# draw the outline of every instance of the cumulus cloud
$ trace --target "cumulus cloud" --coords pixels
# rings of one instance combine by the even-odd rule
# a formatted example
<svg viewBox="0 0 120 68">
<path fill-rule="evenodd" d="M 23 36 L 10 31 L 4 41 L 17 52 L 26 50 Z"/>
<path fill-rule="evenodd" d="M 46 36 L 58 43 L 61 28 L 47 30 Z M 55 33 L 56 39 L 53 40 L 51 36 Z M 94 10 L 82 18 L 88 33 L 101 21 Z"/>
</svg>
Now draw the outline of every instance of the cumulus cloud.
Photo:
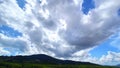
<svg viewBox="0 0 120 68">
<path fill-rule="evenodd" d="M 10 52 L 3 49 L 5 48 L 1 47 L 0 48 L 0 55 L 10 55 Z"/>
<path fill-rule="evenodd" d="M 89 49 L 95 46 L 96 46 L 105 40 L 117 31 L 119 28 L 120 23 L 119 22 L 120 20 L 118 12 L 120 5 L 120 4 L 119 0 L 94 0 L 95 2 L 95 8 L 89 11 L 87 15 L 82 12 L 82 6 L 83 0 L 41 0 L 43 1 L 37 0 L 26 0 L 26 3 L 23 10 L 18 5 L 16 0 L 0 0 L 0 26 L 3 25 L 9 26 L 13 28 L 13 29 L 22 33 L 22 36 L 15 38 L 10 38 L 6 36 L 3 34 L 0 35 L 0 47 L 8 48 L 9 47 L 13 49 L 14 50 L 18 49 L 17 50 L 21 52 L 21 54 L 40 54 L 42 53 L 50 55 L 56 57 L 65 58 L 76 57 L 81 58 L 78 56 L 86 57 L 90 57 L 88 51 L 89 53 Z M 12 52 L 9 49 L 8 52 Z M 90 59 L 91 61 L 91 58 L 87 59 L 89 60 Z M 86 53 L 86 55 L 83 54 Z M 76 55 L 79 54 L 81 55 Z"/>
<path fill-rule="evenodd" d="M 28 44 L 21 38 L 17 38 L 13 39 L 15 38 L 10 38 L 5 36 L 1 34 L 0 35 L 0 47 L 8 48 L 9 49 L 13 49 L 17 50 L 21 52 L 23 51 L 24 52 L 27 50 L 26 45 Z"/>
<path fill-rule="evenodd" d="M 99 57 L 90 56 L 92 55 L 88 52 L 92 49 L 85 49 L 87 50 L 82 50 L 75 53 L 73 53 L 71 57 L 65 59 L 73 60 L 86 62 L 90 62 L 103 65 L 117 65 L 119 63 L 120 59 L 120 52 L 116 52 L 108 51 L 107 54 L 103 55 L 102 56 L 98 58 Z"/>
<path fill-rule="evenodd" d="M 103 55 L 100 59 L 101 60 L 99 60 L 102 64 L 107 63 L 107 62 L 113 64 L 111 63 L 118 62 L 119 64 L 120 58 L 120 53 L 118 52 L 119 53 L 115 52 L 108 51 L 107 55 Z"/>
</svg>

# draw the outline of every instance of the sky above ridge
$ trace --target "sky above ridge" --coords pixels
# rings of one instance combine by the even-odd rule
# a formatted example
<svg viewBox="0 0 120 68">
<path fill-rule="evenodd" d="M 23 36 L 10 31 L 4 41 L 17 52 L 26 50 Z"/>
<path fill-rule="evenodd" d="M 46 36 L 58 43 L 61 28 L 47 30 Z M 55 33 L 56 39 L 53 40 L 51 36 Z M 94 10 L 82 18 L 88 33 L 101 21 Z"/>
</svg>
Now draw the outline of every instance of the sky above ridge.
<svg viewBox="0 0 120 68">
<path fill-rule="evenodd" d="M 113 65 L 120 64 L 120 0 L 0 0 L 0 55 L 22 55 L 41 54 L 45 54 L 62 59 L 66 59 L 80 61 L 90 62 L 105 65 Z"/>
</svg>

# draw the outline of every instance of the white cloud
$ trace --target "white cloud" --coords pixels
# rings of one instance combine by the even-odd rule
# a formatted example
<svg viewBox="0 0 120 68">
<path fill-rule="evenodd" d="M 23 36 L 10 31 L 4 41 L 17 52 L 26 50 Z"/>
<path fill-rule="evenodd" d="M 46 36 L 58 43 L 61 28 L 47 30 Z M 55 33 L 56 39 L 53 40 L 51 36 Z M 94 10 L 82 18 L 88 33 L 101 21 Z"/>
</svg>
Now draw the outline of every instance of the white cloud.
<svg viewBox="0 0 120 68">
<path fill-rule="evenodd" d="M 74 60 L 78 61 L 89 62 L 97 64 L 106 65 L 117 65 L 119 63 L 120 59 L 120 53 L 119 52 L 115 52 L 109 51 L 108 52 L 106 55 L 102 55 L 100 58 L 92 56 L 91 55 L 89 52 L 91 49 L 85 49 L 87 50 L 82 50 L 77 52 L 71 55 L 73 56 L 66 58 L 64 59 Z"/>
<path fill-rule="evenodd" d="M 10 55 L 10 52 L 3 49 L 5 48 L 1 47 L 0 48 L 0 55 Z"/>
<path fill-rule="evenodd" d="M 85 62 L 89 62 L 97 64 L 102 64 L 104 63 L 100 62 L 99 58 L 97 57 L 90 56 L 92 55 L 88 52 L 92 49 L 84 49 L 86 50 L 82 50 L 72 54 L 73 55 L 67 58 L 64 59 L 66 59 L 80 61 Z"/>
<path fill-rule="evenodd" d="M 107 55 L 103 55 L 100 59 L 99 61 L 103 64 L 107 63 L 111 63 L 112 66 L 112 63 L 116 62 L 117 65 L 117 61 L 119 64 L 120 58 L 120 53 L 118 52 L 119 53 L 115 52 L 108 51 L 108 54 Z"/>
<path fill-rule="evenodd" d="M 27 44 L 26 40 L 25 42 L 23 38 L 18 38 L 20 37 L 16 38 L 12 38 L 5 36 L 1 34 L 0 35 L 0 46 L 6 48 L 8 48 L 12 50 L 13 49 L 17 50 L 21 52 L 25 52 L 27 50 L 26 46 Z"/>
<path fill-rule="evenodd" d="M 22 33 L 23 36 L 22 36 L 18 38 L 10 38 L 2 34 L 0 36 L 0 41 L 1 39 L 0 46 L 3 47 L 7 48 L 9 47 L 13 49 L 14 50 L 18 49 L 21 53 L 22 54 L 36 54 L 43 53 L 57 57 L 64 58 L 71 58 L 71 57 L 80 59 L 79 55 L 80 56 L 84 58 L 89 58 L 82 61 L 88 61 L 86 60 L 97 62 L 96 58 L 92 58 L 89 54 L 89 48 L 91 48 L 99 44 L 115 33 L 118 28 L 119 30 L 120 22 L 119 24 L 120 19 L 118 14 L 117 12 L 120 6 L 120 4 L 119 0 L 95 0 L 95 8 L 93 9 L 86 15 L 81 11 L 82 7 L 82 4 L 83 0 L 43 0 L 41 4 L 39 0 L 26 0 L 26 4 L 24 10 L 21 9 L 17 4 L 16 0 L 5 0 L 1 2 L 0 3 L 0 25 L 5 25 L 9 26 Z M 11 52 L 13 51 L 8 51 Z M 73 59 L 76 60 L 78 59 Z"/>
</svg>

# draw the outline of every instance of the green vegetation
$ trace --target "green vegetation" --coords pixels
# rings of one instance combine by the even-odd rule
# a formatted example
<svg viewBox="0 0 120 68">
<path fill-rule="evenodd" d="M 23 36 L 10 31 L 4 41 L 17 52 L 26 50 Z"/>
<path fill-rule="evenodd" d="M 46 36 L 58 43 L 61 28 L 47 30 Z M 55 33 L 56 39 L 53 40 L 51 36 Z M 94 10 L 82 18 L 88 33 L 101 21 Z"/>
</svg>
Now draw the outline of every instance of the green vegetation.
<svg viewBox="0 0 120 68">
<path fill-rule="evenodd" d="M 57 65 L 49 64 L 45 64 L 31 63 L 15 63 L 5 62 L 1 62 L 0 64 L 0 68 L 120 68 L 120 67 L 104 66 L 96 65 Z"/>
</svg>

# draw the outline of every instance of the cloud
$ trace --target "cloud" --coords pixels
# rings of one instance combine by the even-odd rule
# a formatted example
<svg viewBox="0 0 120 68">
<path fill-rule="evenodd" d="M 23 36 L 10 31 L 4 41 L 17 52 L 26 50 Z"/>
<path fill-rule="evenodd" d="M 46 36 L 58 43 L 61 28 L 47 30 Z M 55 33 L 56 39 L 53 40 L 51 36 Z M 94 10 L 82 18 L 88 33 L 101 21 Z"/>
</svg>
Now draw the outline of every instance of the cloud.
<svg viewBox="0 0 120 68">
<path fill-rule="evenodd" d="M 118 27 L 119 29 L 119 21 L 120 19 L 118 19 L 117 11 L 120 5 L 119 4 L 113 5 L 111 1 L 110 4 L 111 4 L 111 5 L 110 6 L 108 1 L 105 1 L 105 5 L 108 4 L 108 6 L 100 7 L 104 5 L 104 4 L 102 4 L 98 5 L 98 7 L 90 11 L 88 15 L 83 15 L 85 14 L 81 15 L 81 17 L 79 12 L 79 14 L 76 14 L 78 11 L 75 12 L 74 15 L 70 15 L 74 12 L 70 13 L 71 12 L 67 13 L 66 13 L 68 17 L 66 18 L 67 17 L 63 18 L 66 20 L 67 24 L 67 29 L 65 30 L 60 31 L 60 33 L 61 37 L 67 41 L 68 43 L 69 44 L 74 46 L 75 44 L 76 48 L 81 49 L 85 49 L 99 44 L 107 38 L 117 30 Z M 113 2 L 114 3 L 115 3 L 117 2 Z M 67 12 L 70 10 L 66 11 Z M 79 15 L 78 17 L 77 15 L 78 15 Z M 74 18 L 72 17 L 74 16 Z"/>
<path fill-rule="evenodd" d="M 16 0 L 8 0 L 10 1 L 5 0 L 5 1 L 0 2 L 0 26 L 3 25 L 11 27 L 15 30 L 23 34 L 22 35 L 21 37 L 11 38 L 3 34 L 0 35 L 0 46 L 6 48 L 11 48 L 14 50 L 18 49 L 16 50 L 20 51 L 20 54 L 40 54 L 42 53 L 54 56 L 54 57 L 67 58 L 76 57 L 74 58 L 81 56 L 86 58 L 91 57 L 88 52 L 89 52 L 89 49 L 94 47 L 101 43 L 108 38 L 118 30 L 119 28 L 120 22 L 119 24 L 120 19 L 118 13 L 118 9 L 119 11 L 120 4 L 119 0 L 110 0 L 112 1 L 104 0 L 94 0 L 95 2 L 95 8 L 90 10 L 88 14 L 84 14 L 82 10 L 82 6 L 83 0 L 42 0 L 41 2 L 38 0 L 26 0 L 26 3 L 24 7 L 24 10 L 19 7 Z M 90 58 L 87 60 L 91 60 L 94 58 Z M 10 51 L 12 55 L 12 51 L 8 50 Z M 76 55 L 76 54 L 80 54 L 81 55 Z M 94 60 L 95 62 L 95 57 Z"/>
<path fill-rule="evenodd" d="M 14 49 L 16 49 L 21 52 L 24 52 L 28 49 L 26 47 L 27 43 L 21 38 L 10 38 L 5 36 L 1 34 L 0 35 L 0 42 L 1 40 L 0 45 L 2 47 L 11 49 L 9 48 Z"/>
<path fill-rule="evenodd" d="M 3 49 L 5 48 L 1 47 L 0 48 L 0 55 L 10 55 L 10 52 Z"/>
<path fill-rule="evenodd" d="M 106 55 L 102 55 L 100 58 L 91 56 L 90 52 L 89 54 L 90 49 L 86 49 L 88 50 L 82 50 L 73 54 L 72 57 L 66 58 L 67 59 L 73 60 L 86 62 L 90 62 L 103 65 L 117 65 L 119 63 L 120 59 L 120 53 L 119 52 L 115 52 L 109 51 L 108 52 Z"/>
<path fill-rule="evenodd" d="M 100 59 L 99 61 L 104 64 L 105 63 L 107 62 L 112 64 L 112 63 L 116 62 L 117 63 L 118 62 L 119 64 L 120 58 L 120 53 L 118 52 L 119 53 L 116 52 L 108 51 L 107 55 L 103 55 Z"/>
</svg>

